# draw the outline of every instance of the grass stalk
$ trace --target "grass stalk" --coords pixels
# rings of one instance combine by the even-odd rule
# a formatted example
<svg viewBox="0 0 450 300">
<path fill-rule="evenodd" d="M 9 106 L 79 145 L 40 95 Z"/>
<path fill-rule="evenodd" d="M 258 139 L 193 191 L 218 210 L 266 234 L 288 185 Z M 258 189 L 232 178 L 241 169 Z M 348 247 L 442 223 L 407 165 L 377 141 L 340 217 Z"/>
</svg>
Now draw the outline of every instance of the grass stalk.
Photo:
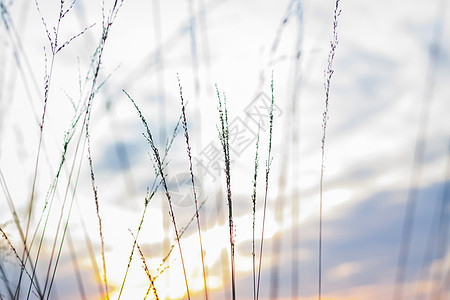
<svg viewBox="0 0 450 300">
<path fill-rule="evenodd" d="M 189 141 L 188 127 L 187 122 L 185 110 L 185 105 L 182 93 L 182 89 L 181 82 L 178 75 L 178 79 L 180 94 L 182 110 L 182 122 L 185 135 L 186 144 L 187 148 L 187 153 L 189 161 L 189 165 L 193 192 L 195 208 L 195 211 L 197 223 L 197 228 L 199 239 L 200 251 L 201 253 L 202 269 L 204 285 L 205 299 L 208 300 L 207 282 L 206 277 L 206 272 L 204 260 L 204 254 L 201 233 L 200 221 L 199 216 L 197 196 L 194 179 L 192 159 L 190 142 Z"/>
<path fill-rule="evenodd" d="M 86 133 L 88 157 L 91 178 L 92 188 L 93 189 L 95 205 L 99 228 L 99 232 L 101 243 L 102 267 L 103 265 L 103 278 L 105 289 L 106 299 L 109 299 L 108 285 L 107 281 L 107 277 L 106 264 L 104 246 L 104 240 L 102 226 L 102 220 L 100 214 L 99 204 L 98 197 L 98 189 L 95 184 L 95 177 L 94 175 L 92 159 L 90 143 L 89 122 L 86 125 Z"/>
<path fill-rule="evenodd" d="M 47 28 L 47 24 L 40 11 L 39 5 L 37 0 L 35 0 L 35 4 L 48 37 L 52 51 L 52 56 L 50 64 L 50 69 L 47 73 L 47 59 L 45 55 L 45 64 L 44 87 L 44 100 L 43 111 L 40 124 L 39 125 L 39 139 L 36 156 L 32 187 L 30 198 L 28 206 L 27 218 L 24 245 L 24 249 L 28 248 L 27 247 L 27 242 L 28 236 L 33 210 L 35 195 L 36 183 L 38 174 L 39 164 L 43 138 L 43 133 L 45 118 L 49 96 L 49 91 L 51 83 L 52 76 L 56 53 L 55 48 L 57 45 L 57 38 L 58 36 L 63 8 L 63 1 L 60 2 L 60 12 L 56 27 L 55 28 L 55 36 L 53 40 Z M 17 286 L 17 296 L 19 298 L 22 275 L 22 269 Z M 25 259 L 25 250 L 22 256 L 23 260 L 28 259 L 28 254 Z M 29 299 L 29 293 L 27 297 Z"/>
<path fill-rule="evenodd" d="M 156 163 L 162 182 L 168 202 L 169 208 L 169 214 L 171 218 L 177 242 L 181 260 L 184 276 L 187 294 L 188 299 L 190 299 L 190 295 L 188 283 L 185 266 L 182 250 L 180 242 L 180 236 L 178 231 L 170 194 L 168 188 L 166 180 L 166 176 L 163 171 L 163 166 L 161 158 L 158 150 L 154 143 L 152 135 L 149 127 L 146 120 L 134 100 L 124 90 L 124 92 L 131 101 L 136 109 L 141 120 L 146 129 L 146 137 L 152 149 L 153 153 L 153 157 Z"/>
<path fill-rule="evenodd" d="M 155 178 L 152 185 L 151 192 L 147 192 L 144 203 L 144 207 L 138 228 L 136 232 L 136 238 L 132 245 L 132 249 L 130 254 L 129 259 L 125 273 L 121 286 L 119 294 L 119 300 L 123 290 L 128 273 L 132 260 L 139 235 L 142 228 L 148 205 L 151 200 L 162 183 L 162 180 L 159 179 L 160 174 L 157 167 L 153 161 L 155 170 Z M 163 166 L 165 169 L 167 156 L 172 145 L 174 140 L 178 133 L 178 129 L 181 121 L 181 114 L 173 131 L 171 139 L 167 140 L 164 153 L 162 160 Z"/>
<path fill-rule="evenodd" d="M 217 84 L 216 85 L 216 90 L 219 103 L 219 107 L 218 107 L 221 129 L 218 128 L 219 133 L 219 137 L 223 150 L 224 155 L 225 171 L 227 191 L 227 200 L 229 212 L 229 216 L 228 220 L 229 222 L 230 244 L 231 277 L 232 299 L 235 300 L 236 298 L 235 283 L 235 245 L 234 234 L 233 211 L 231 189 L 231 185 L 230 162 L 231 162 L 229 148 L 229 136 L 228 119 L 226 103 L 226 97 L 223 93 L 224 101 L 223 107 L 219 91 Z"/>
<path fill-rule="evenodd" d="M 108 35 L 111 27 L 124 0 L 120 0 L 118 7 L 116 1 L 113 7 L 110 11 L 108 17 L 105 16 L 104 11 L 104 6 L 102 10 L 103 14 L 102 26 L 103 30 L 99 45 L 95 52 L 94 57 L 97 57 L 97 61 L 94 69 L 90 91 L 86 106 L 85 113 L 79 137 L 77 141 L 73 163 L 70 172 L 63 202 L 57 228 L 48 270 L 44 290 L 44 295 L 48 284 L 51 265 L 51 262 L 53 258 L 59 230 L 63 216 L 64 210 L 69 189 L 75 165 L 80 143 L 83 135 L 83 130 L 89 121 L 92 103 L 95 94 L 97 81 L 99 75 L 103 52 Z M 76 190 L 76 185 L 75 185 L 69 210 L 66 223 L 63 230 L 63 234 L 51 279 L 47 299 L 49 297 L 54 280 L 66 232 Z M 78 178 L 81 167 L 82 158 L 80 161 L 80 166 L 78 170 L 77 182 L 78 182 Z M 84 151 L 86 142 L 85 138 L 83 148 L 83 153 Z M 106 295 L 107 299 L 110 296 Z"/>
<path fill-rule="evenodd" d="M 44 90 L 44 103 L 42 117 L 39 126 L 39 139 L 37 152 L 36 156 L 31 195 L 28 207 L 28 214 L 25 233 L 24 246 L 23 260 L 28 260 L 29 253 L 26 250 L 30 224 L 32 216 L 35 196 L 36 183 L 38 174 L 40 156 L 43 140 L 43 132 L 46 112 L 49 98 L 49 94 L 55 59 L 56 55 L 65 47 L 70 44 L 73 40 L 82 35 L 83 35 L 86 30 L 93 26 L 88 27 L 76 35 L 72 37 L 61 45 L 58 44 L 58 36 L 61 23 L 62 20 L 73 7 L 75 3 L 75 0 L 71 2 L 68 8 L 64 8 L 64 0 L 60 0 L 60 6 L 59 15 L 56 26 L 54 28 L 53 38 L 50 33 L 46 22 L 41 13 L 38 2 L 39 1 L 35 0 L 35 4 L 48 37 L 50 45 L 51 53 L 50 67 L 47 72 L 47 59 L 45 56 L 45 61 Z M 21 271 L 18 284 L 17 297 L 19 297 L 20 285 L 21 287 L 22 269 Z M 27 298 L 29 298 L 31 289 L 31 285 L 34 279 L 35 272 L 33 269 L 33 274 L 29 289 Z M 45 287 L 44 289 L 44 293 L 40 295 L 42 298 L 45 293 Z M 34 265 L 36 268 L 37 260 Z"/>
<path fill-rule="evenodd" d="M 273 78 L 273 70 L 272 72 L 271 89 L 272 99 L 269 114 L 269 140 L 268 153 L 268 157 L 266 161 L 265 182 L 265 191 L 263 212 L 262 227 L 260 248 L 259 259 L 258 277 L 257 282 L 256 299 L 259 299 L 260 283 L 261 270 L 262 266 L 263 245 L 264 239 L 265 224 L 267 201 L 268 193 L 269 179 L 270 167 L 273 159 L 271 155 L 272 145 L 273 120 L 274 91 Z"/>
<path fill-rule="evenodd" d="M 62 235 L 53 270 L 50 282 L 46 299 L 48 300 L 50 296 L 53 285 L 55 278 L 57 269 L 62 252 L 62 248 L 64 244 L 66 234 L 68 230 L 69 221 L 74 201 L 78 183 L 80 175 L 81 167 L 83 161 L 81 157 L 79 163 L 77 175 L 73 189 L 71 201 L 69 206 L 65 224 L 62 230 Z M 66 201 L 70 185 L 70 177 L 66 189 L 66 193 L 64 199 L 63 207 L 62 207 L 57 229 L 57 234 L 59 231 L 59 227 L 60 227 L 63 215 L 64 205 Z M 44 294 L 45 296 L 46 287 L 48 283 L 49 279 L 49 275 L 51 266 L 51 262 L 50 262 L 45 284 L 44 289 Z M 52 251 L 51 260 L 54 254 L 57 238 L 56 236 Z M 76 159 L 74 159 L 70 176 L 71 178 L 75 165 Z M 86 145 L 86 140 L 85 138 L 82 151 L 83 153 Z"/>
<path fill-rule="evenodd" d="M 333 63 L 335 55 L 336 48 L 338 44 L 338 37 L 337 33 L 338 19 L 341 13 L 341 9 L 339 8 L 339 4 L 340 0 L 336 0 L 335 4 L 333 26 L 333 36 L 330 42 L 330 51 L 328 57 L 328 63 L 324 73 L 325 80 L 324 84 L 325 94 L 325 108 L 323 114 L 322 125 L 323 133 L 321 143 L 321 163 L 320 186 L 320 191 L 319 189 L 320 197 L 319 220 L 319 260 L 318 271 L 319 275 L 318 282 L 318 299 L 320 300 L 322 293 L 322 247 L 323 213 L 323 183 L 325 163 L 325 149 L 326 133 L 328 117 L 329 96 L 331 85 L 331 79 L 334 72 L 333 67 Z"/>
<path fill-rule="evenodd" d="M 253 300 L 257 299 L 256 298 L 256 268 L 255 245 L 255 234 L 256 214 L 256 210 L 257 188 L 257 179 L 259 163 L 258 150 L 259 152 L 260 123 L 258 127 L 258 132 L 256 144 L 255 158 L 254 169 L 253 186 L 253 190 L 251 198 L 252 202 L 252 266 L 253 288 Z"/>
<path fill-rule="evenodd" d="M 64 139 L 63 152 L 61 156 L 61 159 L 58 170 L 51 186 L 47 194 L 46 201 L 42 213 L 38 222 L 32 239 L 30 243 L 30 248 L 31 248 L 37 235 L 43 217 L 46 209 L 47 209 L 47 215 L 45 219 L 42 234 L 39 243 L 33 269 L 33 274 L 32 278 L 34 279 L 37 266 L 39 259 L 48 222 L 52 208 L 53 203 L 56 191 L 56 188 L 58 184 L 60 175 L 64 164 L 66 160 L 66 156 L 69 144 L 75 132 L 76 126 L 81 115 L 80 113 L 77 118 L 75 117 L 70 129 L 65 133 Z M 28 291 L 29 296 L 31 289 L 31 282 Z"/>
</svg>

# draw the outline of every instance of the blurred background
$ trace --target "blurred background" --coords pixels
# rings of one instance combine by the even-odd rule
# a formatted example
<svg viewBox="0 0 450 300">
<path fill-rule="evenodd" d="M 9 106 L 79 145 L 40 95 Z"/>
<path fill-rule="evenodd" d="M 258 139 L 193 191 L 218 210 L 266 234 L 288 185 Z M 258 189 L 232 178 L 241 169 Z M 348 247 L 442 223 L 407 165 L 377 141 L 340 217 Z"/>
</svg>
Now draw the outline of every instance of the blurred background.
<svg viewBox="0 0 450 300">
<path fill-rule="evenodd" d="M 236 294 L 238 299 L 253 299 L 252 258 L 252 195 L 256 139 L 260 129 L 256 221 L 256 249 L 260 248 L 269 136 L 269 112 L 273 74 L 274 119 L 260 290 L 260 299 L 316 299 L 318 294 L 319 226 L 319 188 L 321 169 L 322 117 L 325 107 L 324 77 L 333 36 L 334 1 L 177 0 L 123 1 L 105 42 L 89 123 L 90 147 L 104 241 L 106 268 L 111 300 L 118 298 L 134 240 L 143 214 L 146 195 L 155 180 L 151 148 L 143 134 L 146 130 L 125 91 L 133 98 L 147 121 L 160 153 L 172 135 L 181 113 L 179 75 L 185 102 L 196 188 L 198 197 L 209 299 L 231 299 L 230 243 L 223 156 L 216 126 L 220 124 L 215 83 L 222 99 L 226 96 L 230 129 L 231 184 L 236 244 Z M 325 148 L 323 194 L 322 299 L 450 299 L 449 211 L 450 149 L 450 56 L 449 5 L 446 0 L 376 1 L 341 0 L 337 27 L 338 43 L 334 57 Z M 102 36 L 102 17 L 108 16 L 115 0 L 63 2 L 64 11 L 74 5 L 58 23 L 61 1 L 52 0 L 28 1 L 1 0 L 0 56 L 0 226 L 5 234 L 0 241 L 0 296 L 6 299 L 21 285 L 20 299 L 26 299 L 30 281 L 27 275 L 20 276 L 21 265 L 10 245 L 22 256 L 24 249 L 14 210 L 24 231 L 29 219 L 30 236 L 27 243 L 34 260 L 41 244 L 35 279 L 44 287 L 49 270 L 54 268 L 56 254 L 52 254 L 53 245 L 62 250 L 49 299 L 104 299 L 101 243 L 84 128 L 77 118 L 88 98 L 98 57 L 94 55 Z M 164 190 L 160 188 L 148 204 L 138 241 L 152 277 L 164 272 L 154 280 L 160 299 L 181 299 L 187 295 L 177 247 L 162 266 L 162 260 L 176 242 Z M 181 242 L 192 299 L 204 299 L 201 258 L 195 216 L 195 212 L 184 133 L 181 126 L 168 153 L 165 171 L 178 228 L 186 228 Z M 139 252 L 135 251 L 121 299 L 144 299 L 149 283 Z M 51 77 L 38 166 L 36 163 L 48 73 Z M 58 45 L 72 40 L 53 57 L 51 42 L 57 33 Z M 66 148 L 65 163 L 60 160 Z M 29 214 L 30 198 L 34 209 Z"/>
</svg>

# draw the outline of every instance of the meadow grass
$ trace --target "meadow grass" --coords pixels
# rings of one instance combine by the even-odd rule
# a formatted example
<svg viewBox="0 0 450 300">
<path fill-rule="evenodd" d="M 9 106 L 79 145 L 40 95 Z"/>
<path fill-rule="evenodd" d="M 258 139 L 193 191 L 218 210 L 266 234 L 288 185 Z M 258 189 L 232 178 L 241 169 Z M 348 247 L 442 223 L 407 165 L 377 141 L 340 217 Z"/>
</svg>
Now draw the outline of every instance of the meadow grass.
<svg viewBox="0 0 450 300">
<path fill-rule="evenodd" d="M 116 1 L 106 16 L 103 8 L 102 33 L 99 45 L 96 49 L 91 62 L 92 74 L 90 91 L 88 95 L 87 102 L 75 117 L 71 127 L 66 133 L 64 139 L 63 151 L 58 170 L 46 198 L 50 199 L 50 203 L 46 200 L 43 210 L 31 242 L 28 245 L 28 239 L 35 198 L 36 183 L 38 174 L 43 138 L 44 127 L 55 60 L 58 53 L 66 47 L 75 39 L 83 35 L 90 26 L 61 44 L 59 42 L 58 37 L 60 26 L 64 18 L 73 8 L 75 1 L 71 2 L 66 8 L 65 1 L 61 0 L 58 19 L 53 31 L 49 30 L 47 22 L 42 15 L 38 2 L 35 3 L 50 44 L 50 66 L 48 67 L 47 55 L 45 55 L 45 65 L 43 107 L 42 117 L 39 126 L 39 137 L 30 199 L 28 203 L 27 220 L 25 234 L 22 233 L 21 225 L 16 218 L 16 224 L 21 234 L 24 249 L 21 260 L 25 265 L 27 261 L 31 264 L 32 273 L 26 298 L 29 299 L 32 293 L 37 293 L 39 299 L 48 299 L 51 293 L 65 238 L 68 231 L 69 220 L 75 196 L 76 186 L 79 178 L 82 160 L 80 159 L 75 185 L 64 225 L 62 223 L 72 176 L 76 165 L 79 146 L 83 135 L 89 140 L 89 123 L 93 98 L 100 87 L 97 84 L 103 52 L 110 28 L 116 18 L 123 1 Z M 44 289 L 40 288 L 39 282 L 35 276 L 45 234 L 61 170 L 66 160 L 66 153 L 70 142 L 74 136 L 76 127 L 81 119 L 83 120 L 81 127 L 86 129 L 85 133 L 81 130 L 76 146 L 75 153 L 67 184 L 52 248 L 44 283 Z M 37 235 L 42 218 L 47 208 L 47 213 L 35 259 L 33 264 L 29 251 Z M 101 222 L 98 206 L 97 192 L 92 167 L 92 159 L 90 155 L 90 147 L 88 147 L 92 181 L 100 227 L 99 228 L 101 240 L 103 241 Z M 14 295 L 15 299 L 20 297 L 22 275 L 24 271 L 28 274 L 26 268 L 22 266 Z M 106 271 L 106 266 L 103 262 L 105 287 L 107 290 Z M 61 226 L 62 226 L 62 235 L 58 248 L 57 244 Z M 17 215 L 14 205 L 9 205 L 13 215 Z M 102 246 L 102 255 L 104 258 L 104 250 Z M 109 294 L 105 293 L 107 299 Z M 36 290 L 32 292 L 32 287 Z M 90 78 L 87 74 L 86 79 Z M 5 187 L 6 183 L 1 185 Z M 56 254 L 56 259 L 53 263 Z"/>
<path fill-rule="evenodd" d="M 27 208 L 25 232 L 11 196 L 6 197 L 23 245 L 23 252 L 21 256 L 4 230 L 0 228 L 2 236 L 16 257 L 21 272 L 15 288 L 6 283 L 7 295 L 12 299 L 20 299 L 22 291 L 22 277 L 27 276 L 30 282 L 26 291 L 26 298 L 50 299 L 62 253 L 63 246 L 67 237 L 75 270 L 79 270 L 77 255 L 69 230 L 69 224 L 83 160 L 81 156 L 87 151 L 87 156 L 99 235 L 102 266 L 101 272 L 96 262 L 95 251 L 85 227 L 84 231 L 94 272 L 103 281 L 98 293 L 108 300 L 111 292 L 108 281 L 107 254 L 103 229 L 100 193 L 96 181 L 91 144 L 90 123 L 94 99 L 104 84 L 98 82 L 107 38 L 123 2 L 116 0 L 107 13 L 103 6 L 102 32 L 98 47 L 93 55 L 85 83 L 88 87 L 86 100 L 81 97 L 78 104 L 73 103 L 75 111 L 71 126 L 64 135 L 61 155 L 58 169 L 47 193 L 44 206 L 30 241 L 31 221 L 35 209 L 36 185 L 39 173 L 45 121 L 48 108 L 54 67 L 58 53 L 69 46 L 71 42 L 85 33 L 93 24 L 61 44 L 58 39 L 60 27 L 64 18 L 74 6 L 75 1 L 70 2 L 68 6 L 61 0 L 57 23 L 53 32 L 42 15 L 37 0 L 36 6 L 49 41 L 50 49 L 50 59 L 45 58 L 44 95 L 42 116 L 39 126 L 39 140 L 37 145 L 31 192 Z M 178 76 L 179 93 L 181 102 L 181 113 L 170 140 L 166 143 L 162 156 L 156 145 L 149 125 L 135 100 L 123 89 L 125 96 L 131 101 L 145 129 L 143 134 L 151 149 L 155 176 L 151 189 L 147 190 L 141 215 L 136 231 L 129 230 L 133 240 L 129 257 L 118 296 L 121 297 L 136 248 L 139 253 L 144 271 L 147 276 L 149 283 L 144 299 L 152 293 L 155 298 L 159 299 L 155 282 L 168 267 L 165 265 L 175 246 L 178 248 L 183 272 L 187 298 L 191 299 L 191 294 L 180 240 L 188 227 L 196 220 L 200 252 L 202 273 L 205 299 L 208 299 L 207 271 L 205 262 L 200 219 L 200 211 L 206 200 L 199 204 L 197 197 L 189 131 L 181 81 Z M 165 256 L 156 272 L 152 275 L 139 241 L 140 234 L 150 201 L 161 186 L 164 191 L 176 241 Z M 195 211 L 191 219 L 184 228 L 180 228 L 176 220 L 171 193 L 167 181 L 168 154 L 182 124 L 192 187 Z M 274 120 L 274 80 L 272 71 L 271 90 L 272 94 L 269 115 L 268 145 L 265 174 L 265 187 L 258 268 L 256 262 L 256 218 L 260 131 L 257 135 L 251 198 L 252 206 L 252 271 L 253 299 L 260 299 L 260 290 L 269 184 L 269 176 L 273 159 L 272 148 L 272 140 Z M 231 180 L 231 170 L 230 137 L 226 93 L 221 94 L 216 84 L 216 93 L 218 101 L 219 124 L 217 128 L 220 142 L 222 146 L 228 213 L 229 241 L 230 245 L 231 293 L 232 300 L 236 299 L 235 234 Z M 52 210 L 61 173 L 67 162 L 67 154 L 70 147 L 75 150 L 58 219 L 55 236 L 49 237 L 53 240 L 50 257 L 42 285 L 37 271 L 43 245 Z M 332 66 L 337 44 L 337 20 L 340 14 L 339 0 L 337 0 L 334 13 L 333 36 L 325 77 L 326 102 L 323 117 L 322 158 L 320 186 L 319 288 L 319 300 L 321 296 L 322 205 L 322 194 L 326 129 L 327 125 L 329 94 L 333 72 Z M 76 277 L 82 299 L 87 298 L 83 285 L 81 275 L 77 272 Z M 7 184 L 0 169 L 1 186 L 5 188 Z M 0 273 L 7 278 L 4 268 L 0 264 Z M 35 248 L 36 253 L 33 261 L 30 250 Z M 191 55 L 196 56 L 194 47 Z M 71 194 L 71 185 L 75 186 Z M 39 240 L 36 247 L 35 239 Z"/>
</svg>

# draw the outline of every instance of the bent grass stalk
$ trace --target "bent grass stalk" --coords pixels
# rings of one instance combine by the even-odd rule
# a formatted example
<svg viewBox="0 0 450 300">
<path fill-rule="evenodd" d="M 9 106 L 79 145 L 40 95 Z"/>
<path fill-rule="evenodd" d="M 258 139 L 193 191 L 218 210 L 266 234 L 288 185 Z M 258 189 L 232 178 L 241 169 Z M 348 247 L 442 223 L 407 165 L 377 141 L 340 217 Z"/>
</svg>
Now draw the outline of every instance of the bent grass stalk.
<svg viewBox="0 0 450 300">
<path fill-rule="evenodd" d="M 273 73 L 272 71 L 271 89 L 272 99 L 269 114 L 269 136 L 268 157 L 266 162 L 265 183 L 265 194 L 264 201 L 263 216 L 262 225 L 261 240 L 259 258 L 259 262 L 258 277 L 257 284 L 256 299 L 259 299 L 260 284 L 260 280 L 262 263 L 263 247 L 264 237 L 265 223 L 266 211 L 268 191 L 270 166 L 272 161 L 271 153 L 272 145 L 273 118 L 274 93 L 273 77 Z"/>
<path fill-rule="evenodd" d="M 155 170 L 155 178 L 152 185 L 151 192 L 147 192 L 147 196 L 145 198 L 144 204 L 144 208 L 136 234 L 136 238 L 132 245 L 132 249 L 130 254 L 129 259 L 125 273 L 121 286 L 119 294 L 119 299 L 123 290 L 128 273 L 132 260 L 137 240 L 143 224 L 148 205 L 151 200 L 162 183 L 162 180 L 158 180 L 160 174 L 154 162 L 153 162 Z M 164 153 L 162 160 L 163 167 L 166 167 L 166 162 L 167 156 L 172 145 L 174 140 L 178 133 L 178 129 L 181 121 L 181 114 L 173 131 L 171 139 L 167 140 Z M 125 90 L 122 91 L 128 96 L 131 101 L 130 97 Z"/>
<path fill-rule="evenodd" d="M 197 195 L 195 187 L 192 161 L 191 148 L 189 141 L 189 137 L 186 117 L 184 99 L 183 100 L 181 81 L 178 75 L 178 79 L 180 94 L 182 110 L 182 115 L 183 117 L 182 122 L 184 130 L 188 157 L 189 161 L 190 173 L 194 199 L 196 219 L 197 219 L 197 228 L 199 239 L 200 250 L 201 254 L 202 268 L 204 284 L 205 299 L 208 300 L 207 284 L 206 277 L 203 248 L 201 234 L 200 222 L 199 218 L 198 207 Z"/>
<path fill-rule="evenodd" d="M 157 165 L 158 170 L 161 177 L 162 182 L 168 202 L 169 208 L 169 214 L 171 218 L 178 245 L 184 276 L 186 286 L 187 296 L 190 300 L 190 295 L 187 277 L 186 273 L 184 260 L 181 247 L 180 240 L 180 236 L 178 231 L 170 194 L 168 188 L 166 180 L 166 176 L 164 174 L 162 161 L 159 152 L 154 143 L 152 135 L 149 127 L 146 120 L 142 114 L 142 113 L 133 99 L 124 91 L 127 96 L 131 101 L 136 109 L 141 120 L 146 129 L 147 136 L 146 137 L 152 149 L 154 159 Z"/>
<path fill-rule="evenodd" d="M 327 125 L 328 115 L 329 94 L 331 85 L 331 79 L 334 72 L 333 67 L 333 63 L 335 55 L 336 48 L 338 44 L 338 37 L 337 33 L 338 19 L 341 13 L 339 6 L 339 1 L 341 0 L 336 0 L 335 4 L 333 26 L 333 36 L 330 42 L 330 51 L 328 57 L 328 63 L 324 73 L 325 80 L 324 84 L 325 92 L 325 109 L 323 113 L 323 118 L 322 122 L 323 134 L 321 144 L 321 164 L 320 187 L 320 200 L 319 223 L 319 264 L 318 269 L 319 273 L 318 284 L 318 296 L 319 300 L 321 299 L 322 289 L 322 229 L 323 217 L 322 213 L 323 193 L 323 182 L 325 162 L 325 142 Z"/>
</svg>

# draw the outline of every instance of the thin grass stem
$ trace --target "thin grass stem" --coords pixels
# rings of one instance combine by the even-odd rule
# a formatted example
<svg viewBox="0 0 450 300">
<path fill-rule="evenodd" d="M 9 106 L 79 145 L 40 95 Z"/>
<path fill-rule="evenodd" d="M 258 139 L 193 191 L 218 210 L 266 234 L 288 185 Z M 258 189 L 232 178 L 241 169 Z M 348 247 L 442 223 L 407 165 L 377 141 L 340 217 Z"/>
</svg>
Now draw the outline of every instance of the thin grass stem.
<svg viewBox="0 0 450 300">
<path fill-rule="evenodd" d="M 196 218 L 197 222 L 197 228 L 199 239 L 200 251 L 201 253 L 202 269 L 204 285 L 205 299 L 208 300 L 207 282 L 206 277 L 206 272 L 204 260 L 204 254 L 201 233 L 200 221 L 199 217 L 197 196 L 194 179 L 193 166 L 192 161 L 191 148 L 189 140 L 188 127 L 185 110 L 185 105 L 182 93 L 182 89 L 181 82 L 179 76 L 177 76 L 179 85 L 180 94 L 182 110 L 182 115 L 183 117 L 182 122 L 184 130 L 188 156 L 192 187 L 193 191 Z"/>
<path fill-rule="evenodd" d="M 224 155 L 225 171 L 227 191 L 227 200 L 229 212 L 229 217 L 228 219 L 229 223 L 230 245 L 231 280 L 232 298 L 234 300 L 236 299 L 235 282 L 235 248 L 234 231 L 233 214 L 233 210 L 231 190 L 230 158 L 229 151 L 229 139 L 228 118 L 226 102 L 226 97 L 223 93 L 224 101 L 223 107 L 220 95 L 217 84 L 216 85 L 216 90 L 218 98 L 219 103 L 219 107 L 218 107 L 221 129 L 218 128 L 219 134 L 219 138 L 221 142 L 223 150 Z"/>
<path fill-rule="evenodd" d="M 333 37 L 330 43 L 330 51 L 328 57 L 328 63 L 324 73 L 325 80 L 324 84 L 325 94 L 325 109 L 323 113 L 322 125 L 323 131 L 322 139 L 321 144 L 321 163 L 320 186 L 319 192 L 320 194 L 319 221 L 319 260 L 318 271 L 319 275 L 318 282 L 318 299 L 321 300 L 322 290 L 322 245 L 323 217 L 323 183 L 325 163 L 325 147 L 327 123 L 328 119 L 328 114 L 329 96 L 331 85 L 331 79 L 334 72 L 333 67 L 333 63 L 335 55 L 336 48 L 338 44 L 338 37 L 337 33 L 338 19 L 341 13 L 341 9 L 339 8 L 339 4 L 340 0 L 336 0 L 335 4 L 333 26 Z"/>
<path fill-rule="evenodd" d="M 254 168 L 253 187 L 253 191 L 251 196 L 252 204 L 252 266 L 253 288 L 253 299 L 256 300 L 256 268 L 255 245 L 255 234 L 256 214 L 256 210 L 257 188 L 257 179 L 259 163 L 258 150 L 259 152 L 260 123 L 259 125 L 256 144 L 255 159 Z"/>
<path fill-rule="evenodd" d="M 271 155 L 272 145 L 273 120 L 274 91 L 273 70 L 272 72 L 271 89 L 272 99 L 269 114 L 269 140 L 268 153 L 268 157 L 266 161 L 265 182 L 265 191 L 263 212 L 262 227 L 260 248 L 259 257 L 259 263 L 257 284 L 256 299 L 259 300 L 260 284 L 261 270 L 262 266 L 263 246 L 264 239 L 265 225 L 266 212 L 268 193 L 269 179 L 270 167 L 273 159 Z"/>
</svg>

